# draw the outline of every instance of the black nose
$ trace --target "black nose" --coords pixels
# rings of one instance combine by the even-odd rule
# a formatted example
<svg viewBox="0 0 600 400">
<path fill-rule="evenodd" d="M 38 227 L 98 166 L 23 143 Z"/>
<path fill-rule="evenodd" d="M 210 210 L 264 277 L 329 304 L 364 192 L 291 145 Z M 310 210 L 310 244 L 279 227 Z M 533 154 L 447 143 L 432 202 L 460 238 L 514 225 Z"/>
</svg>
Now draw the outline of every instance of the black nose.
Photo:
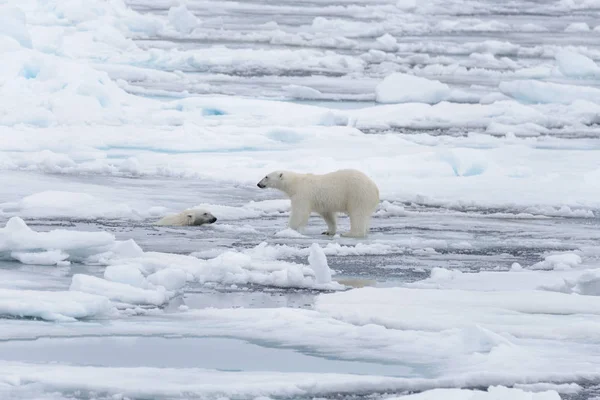
<svg viewBox="0 0 600 400">
<path fill-rule="evenodd" d="M 211 219 L 211 223 L 213 223 L 217 221 L 217 219 L 218 218 L 214 217 Z"/>
<path fill-rule="evenodd" d="M 264 188 L 264 185 L 261 185 L 261 183 L 259 183 L 256 185 L 260 188 Z"/>
</svg>

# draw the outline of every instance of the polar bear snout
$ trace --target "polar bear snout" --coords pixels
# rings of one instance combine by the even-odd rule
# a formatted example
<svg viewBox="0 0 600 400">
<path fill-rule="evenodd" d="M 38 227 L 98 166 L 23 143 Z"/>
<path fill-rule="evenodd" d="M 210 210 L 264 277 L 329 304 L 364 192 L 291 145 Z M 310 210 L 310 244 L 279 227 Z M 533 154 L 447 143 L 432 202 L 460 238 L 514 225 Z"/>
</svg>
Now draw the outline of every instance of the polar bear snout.
<svg viewBox="0 0 600 400">
<path fill-rule="evenodd" d="M 200 215 L 196 216 L 194 223 L 195 225 L 210 224 L 214 223 L 218 220 L 215 216 L 208 212 L 204 212 Z"/>
<path fill-rule="evenodd" d="M 262 189 L 265 188 L 277 188 L 281 186 L 283 181 L 283 172 L 279 171 L 275 171 L 267 175 L 257 183 L 257 186 Z"/>
<path fill-rule="evenodd" d="M 258 187 L 262 189 L 267 187 L 266 182 L 268 179 L 268 177 L 264 177 L 264 178 L 260 180 L 257 184 Z"/>
</svg>

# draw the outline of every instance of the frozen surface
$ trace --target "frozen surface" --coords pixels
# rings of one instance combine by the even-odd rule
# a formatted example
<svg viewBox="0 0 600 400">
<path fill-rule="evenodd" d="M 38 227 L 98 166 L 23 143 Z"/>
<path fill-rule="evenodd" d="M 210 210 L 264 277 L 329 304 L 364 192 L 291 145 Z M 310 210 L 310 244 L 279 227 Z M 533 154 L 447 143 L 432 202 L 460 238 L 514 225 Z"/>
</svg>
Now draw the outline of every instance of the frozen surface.
<svg viewBox="0 0 600 400">
<path fill-rule="evenodd" d="M 600 396 L 600 185 L 600 4 L 596 1 L 490 1 L 338 0 L 214 2 L 210 1 L 25 1 L 0 3 L 0 315 L 0 398 L 25 399 L 257 398 L 483 399 L 581 400 Z M 287 229 L 291 203 L 275 191 L 260 191 L 255 184 L 268 172 L 278 169 L 322 173 L 341 168 L 360 168 L 377 182 L 382 197 L 366 240 L 323 236 L 324 220 L 314 215 L 303 234 Z M 161 217 L 187 209 L 207 209 L 219 219 L 215 224 L 196 227 L 154 226 Z M 340 231 L 349 225 L 348 217 L 339 216 Z"/>
<path fill-rule="evenodd" d="M 0 314 L 4 317 L 31 318 L 39 318 L 52 321 L 73 321 L 76 319 L 93 317 L 110 311 L 110 302 L 103 296 L 96 296 L 76 291 L 72 292 L 56 292 L 2 289 L 0 292 Z"/>
<path fill-rule="evenodd" d="M 450 91 L 449 86 L 438 81 L 433 81 L 423 78 L 400 73 L 395 73 L 388 76 L 380 83 L 376 86 L 376 100 L 380 103 L 421 103 L 434 104 L 446 100 L 450 95 Z"/>
<path fill-rule="evenodd" d="M 548 391 L 536 393 L 527 392 L 519 389 L 512 389 L 501 387 L 491 387 L 485 392 L 467 390 L 453 389 L 436 389 L 417 394 L 399 397 L 395 399 L 410 400 L 424 400 L 437 399 L 460 400 L 501 400 L 505 399 L 524 400 L 557 400 L 561 398 L 555 391 Z"/>
</svg>

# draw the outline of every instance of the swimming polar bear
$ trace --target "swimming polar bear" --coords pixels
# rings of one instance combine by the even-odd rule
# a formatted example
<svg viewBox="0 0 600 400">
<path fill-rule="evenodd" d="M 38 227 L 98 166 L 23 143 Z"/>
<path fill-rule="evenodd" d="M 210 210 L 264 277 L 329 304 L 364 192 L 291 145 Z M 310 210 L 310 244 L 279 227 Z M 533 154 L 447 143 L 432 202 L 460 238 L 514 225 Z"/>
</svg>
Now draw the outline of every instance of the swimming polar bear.
<svg viewBox="0 0 600 400">
<path fill-rule="evenodd" d="M 178 214 L 170 215 L 166 216 L 154 224 L 157 225 L 186 226 L 198 226 L 206 224 L 211 224 L 217 221 L 217 218 L 215 217 L 209 212 L 205 210 L 197 209 L 188 209 Z"/>
<path fill-rule="evenodd" d="M 346 213 L 350 218 L 351 227 L 350 232 L 341 234 L 346 237 L 365 237 L 368 233 L 371 216 L 379 204 L 379 190 L 377 186 L 371 179 L 361 172 L 353 169 L 345 169 L 321 175 L 296 173 L 289 171 L 276 171 L 267 175 L 256 185 L 260 188 L 273 188 L 284 192 L 291 200 L 291 214 L 288 226 L 296 231 L 307 224 L 311 212 L 315 212 L 321 215 L 327 224 L 328 229 L 322 234 L 335 235 L 337 227 L 336 213 L 341 212 Z"/>
</svg>

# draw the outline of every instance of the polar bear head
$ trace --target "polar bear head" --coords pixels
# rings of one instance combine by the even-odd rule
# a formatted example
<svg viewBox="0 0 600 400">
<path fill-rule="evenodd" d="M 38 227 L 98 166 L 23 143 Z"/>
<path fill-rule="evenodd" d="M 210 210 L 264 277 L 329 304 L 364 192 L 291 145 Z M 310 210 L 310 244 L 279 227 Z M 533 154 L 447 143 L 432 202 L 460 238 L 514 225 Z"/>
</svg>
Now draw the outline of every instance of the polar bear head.
<svg viewBox="0 0 600 400">
<path fill-rule="evenodd" d="M 196 225 L 211 224 L 217 221 L 216 217 L 206 210 L 197 209 L 195 210 L 189 210 L 185 212 L 185 220 L 187 224 L 191 226 Z"/>
<path fill-rule="evenodd" d="M 273 188 L 283 190 L 285 183 L 287 175 L 290 174 L 283 171 L 274 171 L 265 176 L 262 180 L 258 182 L 257 186 L 262 189 L 267 188 Z"/>
</svg>

